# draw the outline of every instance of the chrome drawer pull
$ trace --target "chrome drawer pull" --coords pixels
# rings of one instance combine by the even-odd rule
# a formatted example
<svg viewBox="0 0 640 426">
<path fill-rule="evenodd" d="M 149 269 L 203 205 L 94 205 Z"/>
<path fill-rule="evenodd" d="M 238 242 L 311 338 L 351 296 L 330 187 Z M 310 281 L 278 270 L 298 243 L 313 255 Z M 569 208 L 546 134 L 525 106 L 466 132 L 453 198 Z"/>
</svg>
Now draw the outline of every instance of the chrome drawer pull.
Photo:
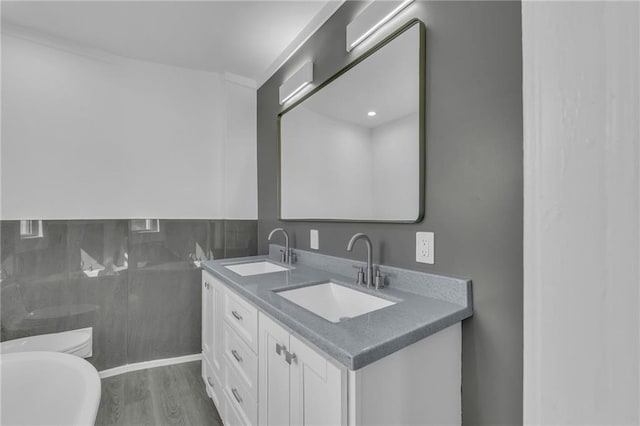
<svg viewBox="0 0 640 426">
<path fill-rule="evenodd" d="M 232 388 L 232 393 L 235 398 L 238 402 L 238 403 L 242 403 L 242 399 L 238 393 L 236 389 L 237 388 Z"/>
<path fill-rule="evenodd" d="M 233 356 L 238 362 L 242 362 L 242 358 L 235 349 L 232 349 L 231 352 Z"/>
<path fill-rule="evenodd" d="M 242 320 L 243 318 L 238 312 L 234 310 L 233 312 L 232 310 L 232 315 L 238 320 Z"/>
<path fill-rule="evenodd" d="M 214 387 L 214 383 L 212 381 L 211 377 L 207 377 L 207 381 L 209 385 L 213 388 Z"/>
</svg>

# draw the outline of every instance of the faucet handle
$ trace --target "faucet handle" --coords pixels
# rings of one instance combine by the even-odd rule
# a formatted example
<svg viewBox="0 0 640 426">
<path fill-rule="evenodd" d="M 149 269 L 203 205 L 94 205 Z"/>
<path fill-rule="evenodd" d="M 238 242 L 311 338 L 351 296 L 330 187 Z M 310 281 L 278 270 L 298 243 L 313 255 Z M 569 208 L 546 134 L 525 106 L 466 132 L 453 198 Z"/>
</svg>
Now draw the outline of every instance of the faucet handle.
<svg viewBox="0 0 640 426">
<path fill-rule="evenodd" d="M 378 268 L 376 272 L 374 280 L 374 287 L 377 289 L 385 288 L 384 287 L 385 274 L 382 274 Z"/>
<path fill-rule="evenodd" d="M 364 270 L 362 266 L 357 265 L 353 265 L 353 268 L 358 269 L 357 274 L 357 279 L 356 284 L 359 285 L 366 285 L 364 277 L 365 277 Z"/>
<path fill-rule="evenodd" d="M 297 261 L 297 255 L 294 251 L 294 250 L 290 248 L 288 254 L 289 254 L 288 258 L 289 260 L 289 264 L 292 265 L 296 263 Z"/>
</svg>

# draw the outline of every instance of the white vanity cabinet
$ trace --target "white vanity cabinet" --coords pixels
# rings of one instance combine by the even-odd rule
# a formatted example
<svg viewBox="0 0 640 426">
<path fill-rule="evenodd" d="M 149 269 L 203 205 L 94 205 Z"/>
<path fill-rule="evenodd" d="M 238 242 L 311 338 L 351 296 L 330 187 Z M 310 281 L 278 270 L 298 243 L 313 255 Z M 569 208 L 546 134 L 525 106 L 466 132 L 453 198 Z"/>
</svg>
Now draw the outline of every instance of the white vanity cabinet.
<svg viewBox="0 0 640 426">
<path fill-rule="evenodd" d="M 260 382 L 259 395 L 259 425 L 347 425 L 346 382 L 346 369 L 337 366 L 264 314 L 259 314 L 259 378 Z"/>
<path fill-rule="evenodd" d="M 223 338 L 222 336 L 224 377 L 223 384 L 228 411 L 233 410 L 233 415 L 228 419 L 224 419 L 227 426 L 243 425 L 254 426 L 258 425 L 258 364 L 257 345 L 258 309 L 230 290 L 225 288 L 223 307 Z"/>
<path fill-rule="evenodd" d="M 352 426 L 422 424 L 427 425 L 461 425 L 461 323 L 456 323 L 353 372 L 276 321 L 207 272 L 203 272 L 203 340 L 203 378 L 209 395 L 213 399 L 225 426 L 247 425 L 252 426 L 322 425 Z"/>
<path fill-rule="evenodd" d="M 213 400 L 226 426 L 244 425 L 303 425 L 320 424 L 347 425 L 346 383 L 347 375 L 345 367 L 339 367 L 317 352 L 228 288 L 224 284 L 207 272 L 203 272 L 202 317 L 203 378 L 209 395 Z"/>
<path fill-rule="evenodd" d="M 224 285 L 207 273 L 203 271 L 202 282 L 202 352 L 203 356 L 202 365 L 202 375 L 205 385 L 207 393 L 213 400 L 221 416 L 224 416 L 222 376 L 223 371 L 222 367 L 223 317 L 223 303 Z"/>
<path fill-rule="evenodd" d="M 208 395 L 211 397 L 225 425 L 230 426 L 254 426 L 258 424 L 258 367 L 257 344 L 258 311 L 255 307 L 227 288 L 216 278 L 203 270 L 202 309 L 202 346 L 203 352 L 202 373 Z"/>
</svg>

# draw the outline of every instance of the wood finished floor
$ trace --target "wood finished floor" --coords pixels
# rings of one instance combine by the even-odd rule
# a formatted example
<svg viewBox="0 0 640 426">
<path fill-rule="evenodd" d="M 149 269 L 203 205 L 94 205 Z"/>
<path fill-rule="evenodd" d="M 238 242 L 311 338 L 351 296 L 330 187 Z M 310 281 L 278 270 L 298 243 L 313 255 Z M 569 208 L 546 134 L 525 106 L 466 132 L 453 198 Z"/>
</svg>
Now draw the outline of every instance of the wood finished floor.
<svg viewBox="0 0 640 426">
<path fill-rule="evenodd" d="M 102 395 L 95 425 L 166 425 L 223 426 L 212 400 L 207 396 L 201 376 L 201 361 L 192 362 L 137 371 L 107 378 L 101 380 Z"/>
</svg>

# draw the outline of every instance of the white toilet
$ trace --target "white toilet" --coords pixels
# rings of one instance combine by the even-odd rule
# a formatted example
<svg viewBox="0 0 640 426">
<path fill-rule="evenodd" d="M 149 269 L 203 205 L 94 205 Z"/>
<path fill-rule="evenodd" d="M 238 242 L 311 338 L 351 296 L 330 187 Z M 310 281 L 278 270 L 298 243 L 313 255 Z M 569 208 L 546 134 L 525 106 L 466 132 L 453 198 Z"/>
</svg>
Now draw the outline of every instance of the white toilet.
<svg viewBox="0 0 640 426">
<path fill-rule="evenodd" d="M 46 334 L 33 336 L 11 340 L 0 343 L 0 354 L 20 352 L 49 351 L 52 352 L 60 352 L 75 355 L 82 358 L 87 358 L 92 356 L 92 327 L 87 328 L 57 333 Z"/>
</svg>

